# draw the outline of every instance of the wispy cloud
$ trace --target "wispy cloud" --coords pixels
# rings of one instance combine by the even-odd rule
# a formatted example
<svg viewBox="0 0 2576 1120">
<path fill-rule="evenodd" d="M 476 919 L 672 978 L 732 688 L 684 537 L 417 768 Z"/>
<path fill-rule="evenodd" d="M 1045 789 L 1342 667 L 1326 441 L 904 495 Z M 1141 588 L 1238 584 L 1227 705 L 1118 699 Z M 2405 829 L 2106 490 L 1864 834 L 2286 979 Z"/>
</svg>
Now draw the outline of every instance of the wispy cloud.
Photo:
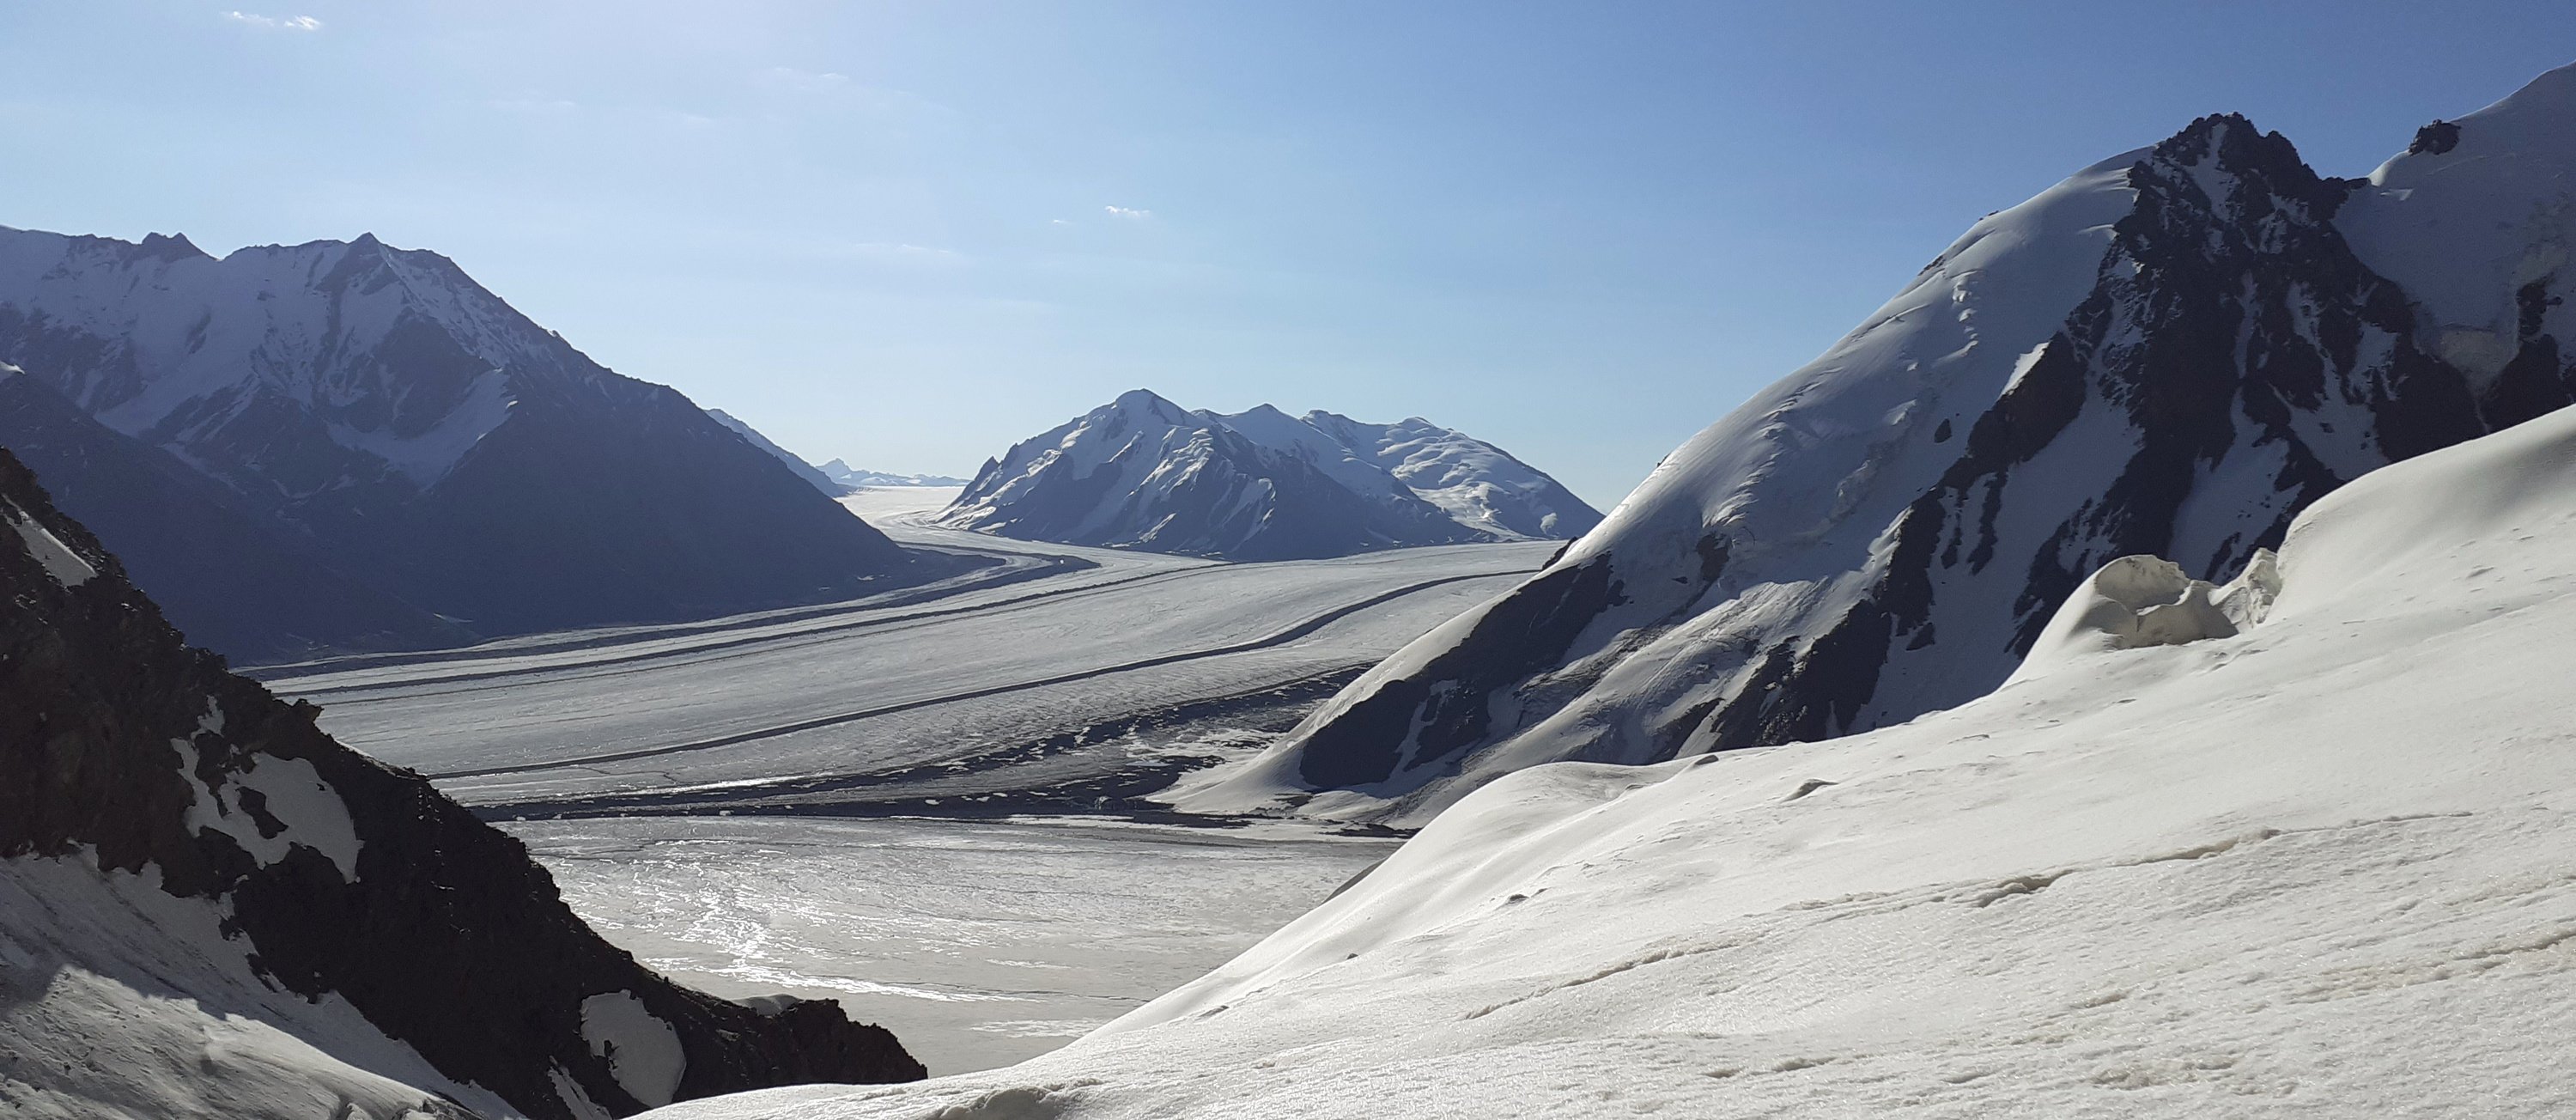
<svg viewBox="0 0 2576 1120">
<path fill-rule="evenodd" d="M 1103 208 L 1111 217 L 1134 221 L 1140 221 L 1149 219 L 1153 217 L 1153 212 L 1147 209 L 1123 207 L 1115 205 L 1108 205 Z"/>
<path fill-rule="evenodd" d="M 760 72 L 754 78 L 759 84 L 783 90 L 818 94 L 835 92 L 847 88 L 852 80 L 845 75 L 834 72 L 814 72 L 779 65 Z"/>
<path fill-rule="evenodd" d="M 233 10 L 223 13 L 224 19 L 249 26 L 267 29 L 311 32 L 320 30 L 323 26 L 321 21 L 309 15 L 276 17 Z"/>
<path fill-rule="evenodd" d="M 1050 225 L 1065 226 L 1069 226 L 1073 224 L 1070 220 L 1059 218 L 1053 218 L 1049 219 Z"/>
</svg>

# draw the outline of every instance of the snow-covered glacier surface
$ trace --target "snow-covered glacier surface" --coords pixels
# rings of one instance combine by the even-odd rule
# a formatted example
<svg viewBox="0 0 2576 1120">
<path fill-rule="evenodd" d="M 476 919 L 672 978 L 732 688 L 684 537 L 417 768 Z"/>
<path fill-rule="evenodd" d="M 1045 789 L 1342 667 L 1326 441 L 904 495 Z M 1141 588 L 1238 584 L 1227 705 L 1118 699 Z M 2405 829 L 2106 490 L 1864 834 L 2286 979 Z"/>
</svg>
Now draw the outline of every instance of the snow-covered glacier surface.
<svg viewBox="0 0 2576 1120">
<path fill-rule="evenodd" d="M 859 490 L 842 501 L 911 547 L 990 553 L 1000 560 L 941 586 L 845 604 L 698 624 L 543 635 L 446 654 L 377 656 L 287 668 L 273 687 L 323 704 L 322 725 L 362 751 L 427 772 L 455 797 L 505 815 L 586 921 L 655 970 L 725 997 L 835 997 L 858 1018 L 886 1025 L 937 1074 L 993 1067 L 1049 1051 L 1204 973 L 1292 919 L 1393 848 L 1393 841 L 1284 822 L 1173 821 L 1153 796 L 1177 774 L 1249 751 L 1358 669 L 1538 566 L 1552 545 L 1538 542 L 1414 549 L 1332 561 L 1247 564 L 1006 540 L 923 525 L 955 488 Z"/>
<path fill-rule="evenodd" d="M 460 800 L 531 814 L 671 807 L 675 797 L 708 807 L 913 799 L 941 802 L 1109 782 L 1080 798 L 1151 792 L 1172 774 L 1246 744 L 1200 742 L 1209 713 L 1241 709 L 1257 725 L 1286 703 L 1308 704 L 1358 670 L 1535 569 L 1553 545 L 1527 542 L 1400 550 L 1332 560 L 1247 565 L 1017 541 L 919 525 L 897 513 L 881 522 L 910 547 L 982 552 L 1004 560 L 929 598 L 908 592 L 820 609 L 763 614 L 684 626 L 550 635 L 431 656 L 362 657 L 280 670 L 273 688 L 323 705 L 322 726 L 357 749 L 427 774 Z"/>
<path fill-rule="evenodd" d="M 1174 828 L 1095 818 L 994 820 L 696 816 L 523 821 L 507 825 L 549 869 L 576 913 L 654 970 L 698 989 L 733 998 L 786 994 L 838 1000 L 856 1019 L 888 1025 L 934 1075 L 996 1067 L 1052 1050 L 1189 981 L 1286 924 L 1396 845 L 1392 840 L 1329 835 L 1288 823 L 1249 829 Z"/>
<path fill-rule="evenodd" d="M 1468 795 L 1366 877 L 1230 963 L 1064 1049 L 1012 1068 L 894 1088 L 805 1087 L 701 1102 L 654 1115 L 683 1118 L 1613 1115 L 2293 1116 L 2555 1114 L 2576 1108 L 2560 1055 L 2576 1016 L 2576 739 L 2564 693 L 2576 665 L 2576 409 L 2376 471 L 2312 505 L 2289 530 L 2269 588 L 2198 640 L 2136 645 L 2146 613 L 2201 593 L 2135 573 L 2085 589 L 2026 672 L 1984 699 L 1858 736 L 1633 767 L 1571 762 L 1523 769 Z"/>
</svg>

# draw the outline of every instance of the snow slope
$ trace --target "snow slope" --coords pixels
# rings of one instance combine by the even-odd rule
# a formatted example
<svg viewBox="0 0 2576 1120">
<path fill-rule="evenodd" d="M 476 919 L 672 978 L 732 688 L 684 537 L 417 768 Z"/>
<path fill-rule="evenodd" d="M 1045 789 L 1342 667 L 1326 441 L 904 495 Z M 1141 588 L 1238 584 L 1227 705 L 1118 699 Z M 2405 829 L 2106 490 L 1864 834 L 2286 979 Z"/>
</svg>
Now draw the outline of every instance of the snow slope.
<svg viewBox="0 0 2576 1120">
<path fill-rule="evenodd" d="M 1014 447 L 979 473 L 940 524 L 1029 539 L 1247 560 L 1315 558 L 1381 548 L 1481 541 L 1555 539 L 1574 536 L 1598 516 L 1549 478 L 1488 445 L 1416 419 L 1392 426 L 1363 425 L 1319 411 L 1299 420 L 1265 404 L 1234 416 L 1187 409 L 1138 389 L 1097 410 Z"/>
<path fill-rule="evenodd" d="M 2147 646 L 2113 639 L 2176 591 L 2133 596 L 2098 583 L 2050 619 L 2049 639 L 2018 679 L 1987 698 L 1861 735 L 1635 767 L 1574 763 L 1525 768 L 1471 793 L 1367 876 L 1228 965 L 1062 1050 L 1013 1068 L 889 1089 L 801 1089 L 721 1098 L 654 1114 L 672 1120 L 1209 1116 L 2166 1116 L 2553 1115 L 2576 1109 L 2558 1042 L 2576 1022 L 2576 727 L 2562 698 L 2576 658 L 2576 409 L 2377 471 L 2313 504 L 2286 535 L 2274 600 L 2238 634 Z"/>
<path fill-rule="evenodd" d="M 2400 157 L 2374 183 L 2319 178 L 2283 139 L 2234 116 L 2206 117 L 2163 143 L 2112 158 L 1977 224 L 1859 329 L 1680 448 L 1600 526 L 1523 587 L 1442 626 L 1344 690 L 1264 762 L 1187 804 L 1210 812 L 1282 807 L 1340 817 L 1420 822 L 1477 784 L 1526 765 L 1562 759 L 1636 763 L 1883 727 L 1984 693 L 2003 681 L 2085 575 L 2121 554 L 2167 554 L 2192 578 L 2221 578 L 2279 539 L 2294 513 L 2365 471 L 2515 423 L 2570 401 L 2571 371 L 2554 344 L 2556 272 L 2519 297 L 2511 286 L 2556 259 L 2576 156 L 2563 122 L 2576 114 L 2576 80 L 2560 70 L 2459 126 L 2460 151 Z M 2486 323 L 2520 297 L 2528 306 L 2517 373 L 2451 364 L 2456 331 L 2417 327 L 2445 315 Z M 2448 230 L 2494 223 L 2495 208 L 2536 216 L 2452 245 Z M 2444 271 L 2452 253 L 2483 262 L 2465 279 Z"/>
<path fill-rule="evenodd" d="M 1368 424 L 1320 410 L 1307 413 L 1301 423 L 1366 456 L 1416 495 L 1446 510 L 1455 520 L 1503 539 L 1575 539 L 1599 524 L 1601 515 L 1550 477 L 1491 445 L 1416 417 L 1385 425 Z"/>
</svg>

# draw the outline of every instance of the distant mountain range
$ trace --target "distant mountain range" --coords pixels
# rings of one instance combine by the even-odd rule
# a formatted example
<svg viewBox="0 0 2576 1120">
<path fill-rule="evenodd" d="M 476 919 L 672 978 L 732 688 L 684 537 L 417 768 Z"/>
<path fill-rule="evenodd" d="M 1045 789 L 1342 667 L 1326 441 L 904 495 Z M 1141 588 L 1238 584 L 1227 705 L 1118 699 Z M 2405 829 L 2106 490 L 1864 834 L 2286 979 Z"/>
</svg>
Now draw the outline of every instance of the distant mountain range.
<svg viewBox="0 0 2576 1120">
<path fill-rule="evenodd" d="M 2235 115 L 2205 117 L 2155 146 L 2120 154 L 1972 227 L 1854 332 L 1681 447 L 1601 526 L 1524 585 L 1428 635 L 1356 681 L 1233 785 L 1233 793 L 1355 817 L 1417 821 L 1492 776 L 1556 759 L 1628 763 L 1864 732 L 1972 699 L 2003 683 L 2076 584 L 2109 560 L 2134 553 L 2173 557 L 2194 578 L 2225 580 L 2320 496 L 2375 468 L 2517 424 L 2576 400 L 2567 340 L 2576 338 L 2576 68 L 2565 68 L 2475 115 L 2431 124 L 2366 180 L 2320 177 L 2284 138 Z"/>
<path fill-rule="evenodd" d="M 1599 523 L 1600 515 L 1553 480 L 1489 444 L 1415 418 L 1391 425 L 1370 425 L 1322 411 L 1295 418 L 1266 405 L 1233 416 L 1183 408 L 1148 391 L 1139 390 L 1015 447 L 981 471 L 937 524 L 1026 539 L 1246 560 L 1328 557 L 1392 547 L 1573 537 Z"/>
<path fill-rule="evenodd" d="M 709 416 L 782 462 L 800 477 L 826 494 L 838 497 L 859 489 L 889 487 L 933 487 L 964 486 L 967 480 L 928 474 L 899 475 L 855 469 L 839 458 L 820 464 L 810 464 L 723 410 L 709 408 Z"/>
<path fill-rule="evenodd" d="M 507 1117 L 588 1120 L 718 1093 L 794 1083 L 916 1080 L 925 1072 L 884 1029 L 850 1022 L 834 1003 L 778 997 L 735 1003 L 676 986 L 603 940 L 574 915 L 520 842 L 483 823 L 414 774 L 375 763 L 319 731 L 311 704 L 287 704 L 183 641 L 95 536 L 54 507 L 29 470 L 0 450 L 0 959 L 8 991 L 0 1063 L 8 1114 L 273 1120 L 325 1116 Z M 117 471 L 161 469 L 147 456 L 116 461 Z"/>
<path fill-rule="evenodd" d="M 324 650 L 399 648 L 563 627 L 691 617 L 826 600 L 934 577 L 956 561 L 908 554 L 817 492 L 816 486 L 667 388 L 615 375 L 520 314 L 438 254 L 387 247 L 373 237 L 242 249 L 218 260 L 175 235 L 132 242 L 0 228 L 0 360 L 24 372 L 0 389 L 0 445 L 23 448 L 71 513 L 97 524 L 184 628 L 232 657 L 271 661 Z M 301 573 L 253 590 L 241 573 Z"/>
<path fill-rule="evenodd" d="M 869 488 L 900 487 L 962 487 L 968 484 L 968 479 L 928 474 L 901 475 L 853 468 L 838 458 L 816 466 L 820 472 L 844 491 Z"/>
</svg>

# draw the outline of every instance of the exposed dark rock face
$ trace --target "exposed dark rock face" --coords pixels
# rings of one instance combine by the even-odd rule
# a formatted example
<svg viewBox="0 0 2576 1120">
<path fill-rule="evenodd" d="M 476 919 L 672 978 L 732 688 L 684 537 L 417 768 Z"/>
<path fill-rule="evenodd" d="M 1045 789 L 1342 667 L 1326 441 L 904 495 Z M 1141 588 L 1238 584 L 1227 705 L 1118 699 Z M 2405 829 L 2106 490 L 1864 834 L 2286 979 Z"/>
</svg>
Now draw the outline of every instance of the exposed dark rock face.
<svg viewBox="0 0 2576 1120">
<path fill-rule="evenodd" d="M 2408 154 L 2426 154 L 2437 155 L 2446 154 L 2456 147 L 2459 137 L 2459 125 L 2450 122 L 2437 120 L 2420 128 L 2407 150 Z"/>
<path fill-rule="evenodd" d="M 197 470 L 289 540 L 311 544 L 350 579 L 485 636 L 594 624 L 669 620 L 831 600 L 934 577 L 952 563 L 903 552 L 774 457 L 719 424 L 676 391 L 616 375 L 525 318 L 437 254 L 388 248 L 374 239 L 245 249 L 217 261 L 174 237 L 141 244 L 0 229 L 0 354 L 106 425 Z M 161 587 L 183 615 L 200 613 L 199 588 L 222 582 L 209 568 Z M 299 637 L 279 632 L 221 645 L 237 655 Z M 65 492 L 98 489 L 64 474 Z M 164 583 L 157 563 L 138 570 Z"/>
<path fill-rule="evenodd" d="M 2195 578 L 2225 580 L 2259 548 L 2275 548 L 2298 511 L 2365 471 L 2493 431 L 2576 401 L 2576 379 L 2553 333 L 2555 270 L 2517 291 L 2518 328 L 2502 372 L 2461 368 L 2436 352 L 2416 296 L 2363 262 L 2336 217 L 2371 181 L 2319 177 L 2282 138 L 2233 115 L 2204 118 L 2163 143 L 2100 167 L 1971 231 L 1870 324 L 1679 451 L 1621 512 L 1527 584 L 1357 680 L 1278 749 L 1297 756 L 1292 773 L 1309 789 L 1353 788 L 1386 800 L 1359 815 L 1412 819 L 1511 767 L 1560 758 L 1637 763 L 1714 750 L 1812 740 L 1879 727 L 1980 696 L 2002 682 L 2083 576 L 2123 554 L 2174 556 Z M 2418 137 L 2415 151 L 2436 157 L 2461 143 L 2462 126 L 2438 122 Z M 1567 614 L 1577 578 L 1614 591 L 1582 597 L 1589 619 Z M 2380 251 L 2414 268 L 2417 241 Z"/>
<path fill-rule="evenodd" d="M 883 1029 L 849 1023 L 829 1000 L 760 1011 L 674 986 L 598 938 L 562 904 L 550 879 L 517 841 L 481 823 L 414 775 L 379 764 L 339 745 L 314 727 L 315 707 L 285 703 L 182 641 L 93 536 L 56 510 L 17 458 L 0 452 L 0 512 L 17 531 L 0 534 L 0 858 L 91 852 L 104 870 L 157 870 L 163 891 L 227 907 L 227 933 L 250 948 L 253 965 L 276 986 L 310 997 L 337 996 L 456 1082 L 483 1086 L 534 1118 L 574 1117 L 558 1078 L 620 1116 L 647 1106 L 585 1035 L 585 1000 L 625 992 L 675 1038 L 685 1063 L 676 1098 L 809 1081 L 867 1082 L 918 1079 L 924 1072 Z M 327 1053 L 334 1039 L 306 1039 Z"/>
</svg>

